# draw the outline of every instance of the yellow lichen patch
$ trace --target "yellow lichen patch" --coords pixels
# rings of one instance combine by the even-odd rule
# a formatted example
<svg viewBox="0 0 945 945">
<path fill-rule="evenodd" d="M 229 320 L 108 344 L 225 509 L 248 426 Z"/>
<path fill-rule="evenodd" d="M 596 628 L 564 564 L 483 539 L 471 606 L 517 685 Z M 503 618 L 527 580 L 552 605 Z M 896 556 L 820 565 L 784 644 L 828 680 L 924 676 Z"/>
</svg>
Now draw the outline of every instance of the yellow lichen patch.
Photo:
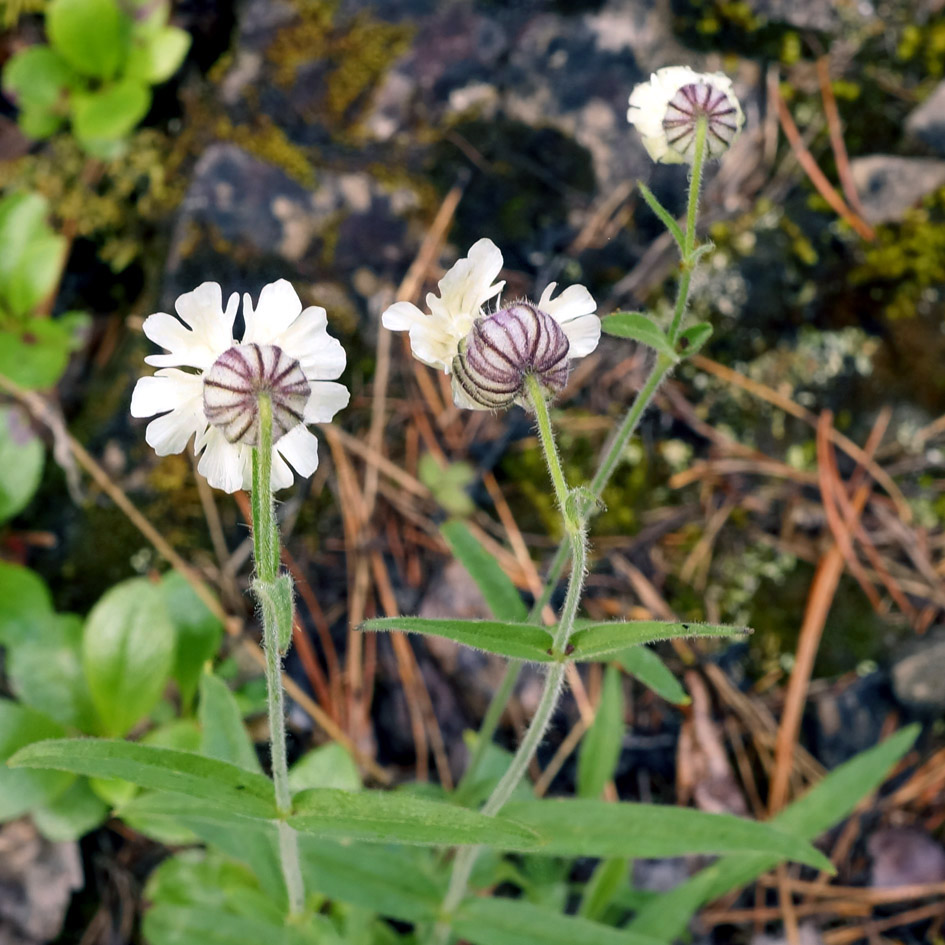
<svg viewBox="0 0 945 945">
<path fill-rule="evenodd" d="M 217 119 L 214 125 L 214 131 L 218 139 L 236 144 L 248 152 L 282 169 L 291 177 L 307 188 L 312 188 L 315 183 L 315 171 L 304 150 L 290 141 L 286 133 L 265 114 L 258 114 L 251 125 L 235 125 L 225 116 Z"/>
</svg>

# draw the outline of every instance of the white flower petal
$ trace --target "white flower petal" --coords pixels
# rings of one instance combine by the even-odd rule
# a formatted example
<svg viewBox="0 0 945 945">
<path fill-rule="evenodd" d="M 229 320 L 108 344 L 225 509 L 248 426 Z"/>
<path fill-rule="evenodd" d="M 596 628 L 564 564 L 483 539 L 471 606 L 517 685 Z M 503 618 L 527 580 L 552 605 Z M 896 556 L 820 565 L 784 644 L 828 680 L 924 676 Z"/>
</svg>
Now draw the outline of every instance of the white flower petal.
<svg viewBox="0 0 945 945">
<path fill-rule="evenodd" d="M 295 470 L 301 477 L 308 478 L 314 473 L 318 465 L 318 439 L 304 425 L 299 425 L 280 439 L 275 445 L 276 450 Z"/>
<path fill-rule="evenodd" d="M 251 454 L 251 448 L 228 443 L 221 430 L 209 425 L 206 430 L 198 437 L 195 448 L 200 455 L 198 471 L 213 488 L 218 488 L 230 494 L 248 486 L 245 473 Z"/>
<path fill-rule="evenodd" d="M 416 324 L 422 324 L 429 316 L 425 315 L 417 306 L 410 302 L 403 301 L 395 303 L 387 308 L 382 315 L 382 325 L 390 331 L 403 331 L 411 329 Z"/>
<path fill-rule="evenodd" d="M 273 448 L 273 456 L 271 478 L 271 487 L 273 492 L 279 491 L 288 488 L 292 486 L 294 482 L 294 476 L 290 467 L 279 453 L 277 447 Z"/>
<path fill-rule="evenodd" d="M 553 299 L 551 297 L 556 287 L 557 283 L 551 283 L 543 292 L 537 306 L 541 310 L 553 317 L 558 323 L 563 325 L 570 320 L 596 312 L 597 307 L 595 301 L 588 290 L 582 285 L 574 285 L 570 286 Z"/>
<path fill-rule="evenodd" d="M 196 289 L 179 297 L 175 305 L 181 321 L 166 313 L 157 313 L 146 319 L 142 330 L 150 340 L 164 348 L 168 354 L 146 356 L 145 362 L 159 367 L 190 366 L 206 370 L 217 357 L 233 343 L 232 330 L 239 300 L 237 293 L 230 296 L 225 311 L 222 304 L 222 293 L 219 284 L 207 282 Z"/>
<path fill-rule="evenodd" d="M 304 410 L 304 423 L 322 423 L 331 421 L 335 414 L 347 406 L 350 398 L 348 390 L 341 384 L 329 381 L 316 381 L 311 384 L 312 391 Z"/>
<path fill-rule="evenodd" d="M 560 326 L 569 340 L 569 358 L 573 359 L 586 356 L 595 350 L 599 342 L 601 333 L 601 321 L 596 315 L 585 315 L 564 323 Z"/>
<path fill-rule="evenodd" d="M 137 418 L 147 417 L 179 408 L 190 400 L 202 398 L 202 375 L 185 372 L 172 368 L 158 371 L 154 376 L 142 377 L 137 382 L 132 395 L 131 406 L 131 415 Z"/>
<path fill-rule="evenodd" d="M 308 381 L 337 378 L 344 370 L 346 363 L 346 354 L 339 341 L 327 333 L 327 314 L 324 308 L 313 306 L 306 309 L 284 330 L 273 339 L 272 344 L 278 345 L 285 353 L 299 362 Z"/>
<path fill-rule="evenodd" d="M 282 279 L 264 286 L 260 293 L 258 304 L 254 311 L 251 297 L 248 293 L 244 294 L 243 312 L 245 324 L 245 329 L 242 340 L 244 344 L 254 342 L 260 344 L 278 344 L 277 337 L 289 327 L 299 316 L 302 311 L 302 304 L 292 285 L 286 280 Z"/>
</svg>

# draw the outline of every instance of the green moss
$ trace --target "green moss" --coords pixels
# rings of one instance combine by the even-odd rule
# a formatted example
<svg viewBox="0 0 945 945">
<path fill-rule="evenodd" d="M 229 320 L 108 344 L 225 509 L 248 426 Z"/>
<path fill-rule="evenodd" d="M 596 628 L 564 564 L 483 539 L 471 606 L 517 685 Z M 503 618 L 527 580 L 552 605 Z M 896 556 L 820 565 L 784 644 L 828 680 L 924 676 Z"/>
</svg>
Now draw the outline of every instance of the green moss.
<svg viewBox="0 0 945 945">
<path fill-rule="evenodd" d="M 304 149 L 294 144 L 285 133 L 267 114 L 261 112 L 254 115 L 252 124 L 234 125 L 227 116 L 218 117 L 213 127 L 218 139 L 236 144 L 251 154 L 280 168 L 306 188 L 314 187 L 316 177 L 314 168 Z"/>
<path fill-rule="evenodd" d="M 320 63 L 327 71 L 320 81 L 325 91 L 322 103 L 324 116 L 336 134 L 350 134 L 361 118 L 359 106 L 366 103 L 392 64 L 408 49 L 414 30 L 411 26 L 388 23 L 362 11 L 343 24 L 336 22 L 337 0 L 300 0 L 296 4 L 298 18 L 278 31 L 266 51 L 267 58 L 275 65 L 275 82 L 286 88 L 293 85 L 301 67 Z"/>
<path fill-rule="evenodd" d="M 925 199 L 921 207 L 907 212 L 901 222 L 877 227 L 877 240 L 863 248 L 861 261 L 850 273 L 850 284 L 866 287 L 871 299 L 880 305 L 887 317 L 894 319 L 908 317 L 924 313 L 945 288 L 945 187 Z"/>
</svg>

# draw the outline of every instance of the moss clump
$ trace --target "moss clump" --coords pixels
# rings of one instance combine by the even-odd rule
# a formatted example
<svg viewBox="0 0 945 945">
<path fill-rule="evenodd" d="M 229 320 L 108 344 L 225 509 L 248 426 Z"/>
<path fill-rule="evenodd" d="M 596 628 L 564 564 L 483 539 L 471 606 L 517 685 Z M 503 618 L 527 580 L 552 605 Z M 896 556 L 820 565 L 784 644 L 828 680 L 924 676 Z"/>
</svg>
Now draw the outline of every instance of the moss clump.
<svg viewBox="0 0 945 945">
<path fill-rule="evenodd" d="M 303 186 L 310 189 L 314 186 L 316 177 L 314 167 L 303 149 L 291 141 L 284 131 L 266 113 L 255 114 L 251 125 L 234 125 L 227 116 L 218 117 L 214 124 L 214 133 L 219 140 L 232 142 L 251 154 L 281 169 Z"/>
<path fill-rule="evenodd" d="M 184 156 L 182 149 L 171 139 L 157 130 L 147 129 L 133 134 L 126 153 L 116 160 L 105 163 L 87 158 L 71 135 L 58 135 L 45 149 L 12 162 L 0 164 L 0 189 L 27 188 L 41 193 L 54 209 L 59 227 L 74 236 L 92 240 L 98 247 L 100 257 L 116 272 L 124 269 L 141 254 L 155 224 L 181 202 L 186 184 L 184 176 L 178 172 Z"/>
<path fill-rule="evenodd" d="M 414 31 L 413 27 L 385 22 L 366 13 L 359 13 L 342 25 L 336 22 L 337 0 L 307 0 L 297 3 L 299 17 L 278 32 L 265 53 L 275 67 L 275 81 L 286 89 L 295 82 L 300 69 L 314 65 L 324 70 L 320 82 L 325 90 L 321 109 L 335 131 L 349 130 L 359 119 L 357 104 L 366 102 L 394 61 L 408 49 Z"/>
<path fill-rule="evenodd" d="M 945 282 L 945 187 L 925 199 L 921 207 L 907 212 L 901 222 L 882 226 L 877 229 L 877 240 L 863 249 L 861 262 L 850 273 L 850 283 L 866 288 L 872 300 L 879 303 L 887 317 L 894 319 L 929 313 L 934 306 L 941 306 Z"/>
</svg>

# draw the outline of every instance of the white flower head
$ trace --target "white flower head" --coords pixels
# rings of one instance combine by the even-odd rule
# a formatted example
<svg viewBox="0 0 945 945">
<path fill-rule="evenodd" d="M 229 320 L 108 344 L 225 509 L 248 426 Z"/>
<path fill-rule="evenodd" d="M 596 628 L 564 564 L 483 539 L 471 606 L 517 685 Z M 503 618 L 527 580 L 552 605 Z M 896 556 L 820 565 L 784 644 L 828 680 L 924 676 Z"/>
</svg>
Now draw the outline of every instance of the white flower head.
<svg viewBox="0 0 945 945">
<path fill-rule="evenodd" d="M 144 332 L 151 341 L 165 349 L 165 353 L 146 357 L 146 362 L 162 369 L 136 382 L 130 410 L 134 417 L 157 417 L 147 425 L 146 440 L 160 456 L 181 452 L 193 436 L 199 471 L 212 486 L 230 493 L 251 487 L 252 449 L 258 442 L 258 395 L 268 393 L 273 407 L 273 446 L 272 489 L 283 489 L 293 484 L 293 470 L 307 478 L 318 468 L 318 441 L 305 425 L 330 421 L 336 412 L 346 406 L 350 397 L 345 386 L 333 382 L 345 368 L 345 353 L 338 341 L 328 335 L 326 310 L 316 306 L 304 309 L 293 287 L 284 279 L 263 287 L 255 310 L 248 294 L 243 299 L 244 332 L 241 341 L 233 339 L 233 326 L 239 305 L 238 292 L 230 296 L 224 309 L 221 286 L 209 281 L 178 298 L 175 306 L 179 319 L 165 313 L 152 314 L 144 323 Z"/>
<path fill-rule="evenodd" d="M 503 255 L 490 239 L 481 239 L 471 247 L 467 256 L 458 260 L 439 282 L 439 297 L 431 292 L 427 297 L 428 315 L 409 302 L 396 302 L 383 313 L 382 324 L 391 331 L 408 331 L 413 355 L 422 362 L 450 374 L 462 346 L 479 319 L 489 318 L 502 307 L 500 295 L 505 283 L 495 281 L 503 266 Z M 586 356 L 596 348 L 600 337 L 600 320 L 596 314 L 596 303 L 584 285 L 572 285 L 552 299 L 557 283 L 552 283 L 544 291 L 535 307 L 558 323 L 567 339 L 570 359 Z M 454 383 L 454 398 L 460 407 L 483 407 L 469 401 Z"/>
<path fill-rule="evenodd" d="M 692 163 L 695 155 L 696 129 L 700 118 L 707 120 L 706 151 L 708 157 L 718 157 L 731 145 L 742 127 L 744 116 L 740 105 L 732 90 L 732 81 L 722 73 L 704 74 L 685 66 L 663 68 L 652 74 L 650 80 L 635 87 L 629 99 L 628 120 L 640 132 L 646 150 L 654 161 L 664 163 Z"/>
</svg>

